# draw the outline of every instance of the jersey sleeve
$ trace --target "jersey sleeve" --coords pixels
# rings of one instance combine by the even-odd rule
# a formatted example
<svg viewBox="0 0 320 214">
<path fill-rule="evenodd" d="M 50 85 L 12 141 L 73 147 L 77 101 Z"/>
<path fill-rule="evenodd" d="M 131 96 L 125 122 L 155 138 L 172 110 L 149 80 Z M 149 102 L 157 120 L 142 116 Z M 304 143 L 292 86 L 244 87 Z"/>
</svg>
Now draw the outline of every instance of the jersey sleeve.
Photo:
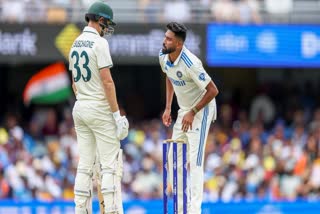
<svg viewBox="0 0 320 214">
<path fill-rule="evenodd" d="M 72 71 L 72 60 L 69 54 L 69 71 L 73 72 Z"/>
<path fill-rule="evenodd" d="M 162 53 L 162 50 L 160 50 L 159 53 L 159 63 L 161 67 L 162 72 L 166 73 L 164 63 L 165 54 Z"/>
<path fill-rule="evenodd" d="M 113 64 L 109 48 L 109 45 L 107 40 L 102 38 L 100 44 L 97 44 L 96 48 L 97 64 L 99 69 L 106 68 L 110 68 L 114 65 Z"/>
<path fill-rule="evenodd" d="M 198 61 L 192 64 L 189 69 L 189 74 L 190 76 L 200 89 L 200 90 L 204 90 L 208 84 L 211 80 L 211 78 L 207 73 L 203 67 L 203 66 L 200 60 L 198 60 Z"/>
<path fill-rule="evenodd" d="M 68 68 L 69 66 L 69 71 L 73 72 L 72 71 L 73 67 L 73 64 L 71 56 L 72 49 L 70 49 L 70 52 L 68 58 L 69 62 L 68 60 L 69 63 Z"/>
</svg>

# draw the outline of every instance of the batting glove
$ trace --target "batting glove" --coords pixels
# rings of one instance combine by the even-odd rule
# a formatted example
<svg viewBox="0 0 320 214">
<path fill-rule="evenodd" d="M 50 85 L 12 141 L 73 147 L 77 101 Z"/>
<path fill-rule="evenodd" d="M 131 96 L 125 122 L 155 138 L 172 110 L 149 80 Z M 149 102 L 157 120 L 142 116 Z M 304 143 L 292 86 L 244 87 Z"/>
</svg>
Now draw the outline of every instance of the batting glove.
<svg viewBox="0 0 320 214">
<path fill-rule="evenodd" d="M 113 116 L 115 120 L 117 128 L 117 138 L 121 140 L 122 140 L 128 136 L 129 123 L 126 117 L 125 116 L 121 116 L 119 111 L 113 113 Z"/>
</svg>

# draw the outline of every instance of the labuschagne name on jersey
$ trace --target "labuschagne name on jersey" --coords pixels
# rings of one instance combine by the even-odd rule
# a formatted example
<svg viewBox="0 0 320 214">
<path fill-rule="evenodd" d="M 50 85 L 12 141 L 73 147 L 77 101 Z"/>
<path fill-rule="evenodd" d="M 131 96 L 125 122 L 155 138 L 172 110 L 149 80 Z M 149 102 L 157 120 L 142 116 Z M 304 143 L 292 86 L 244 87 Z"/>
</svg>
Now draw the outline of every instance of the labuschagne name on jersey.
<svg viewBox="0 0 320 214">
<path fill-rule="evenodd" d="M 85 47 L 92 48 L 94 44 L 94 41 L 84 40 L 79 40 L 75 41 L 72 47 Z"/>
</svg>

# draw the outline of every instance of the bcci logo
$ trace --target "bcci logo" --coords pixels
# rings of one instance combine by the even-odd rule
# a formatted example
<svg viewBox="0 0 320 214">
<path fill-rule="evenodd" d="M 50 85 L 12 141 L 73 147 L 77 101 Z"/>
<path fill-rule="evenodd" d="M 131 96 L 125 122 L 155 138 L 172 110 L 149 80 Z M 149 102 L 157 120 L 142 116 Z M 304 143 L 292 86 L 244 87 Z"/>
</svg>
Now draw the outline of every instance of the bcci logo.
<svg viewBox="0 0 320 214">
<path fill-rule="evenodd" d="M 177 71 L 177 73 L 176 74 L 179 79 L 181 79 L 182 75 L 182 72 L 181 71 Z"/>
<path fill-rule="evenodd" d="M 205 81 L 205 73 L 201 73 L 199 76 L 199 80 L 204 81 Z"/>
</svg>

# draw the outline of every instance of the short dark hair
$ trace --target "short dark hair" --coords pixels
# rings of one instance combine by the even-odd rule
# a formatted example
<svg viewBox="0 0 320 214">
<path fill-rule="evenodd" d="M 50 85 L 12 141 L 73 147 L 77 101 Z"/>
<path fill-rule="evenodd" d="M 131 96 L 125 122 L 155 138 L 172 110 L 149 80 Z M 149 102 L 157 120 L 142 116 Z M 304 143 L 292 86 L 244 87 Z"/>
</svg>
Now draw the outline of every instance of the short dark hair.
<svg viewBox="0 0 320 214">
<path fill-rule="evenodd" d="M 87 13 L 86 15 L 85 13 L 85 18 L 86 22 L 92 21 L 97 22 L 99 20 L 99 16 L 95 14 L 91 14 Z"/>
<path fill-rule="evenodd" d="M 167 29 L 175 33 L 175 37 L 176 36 L 181 39 L 182 39 L 183 43 L 186 40 L 187 28 L 182 24 L 175 22 L 171 22 L 169 23 L 168 23 L 166 27 L 167 27 Z"/>
</svg>

